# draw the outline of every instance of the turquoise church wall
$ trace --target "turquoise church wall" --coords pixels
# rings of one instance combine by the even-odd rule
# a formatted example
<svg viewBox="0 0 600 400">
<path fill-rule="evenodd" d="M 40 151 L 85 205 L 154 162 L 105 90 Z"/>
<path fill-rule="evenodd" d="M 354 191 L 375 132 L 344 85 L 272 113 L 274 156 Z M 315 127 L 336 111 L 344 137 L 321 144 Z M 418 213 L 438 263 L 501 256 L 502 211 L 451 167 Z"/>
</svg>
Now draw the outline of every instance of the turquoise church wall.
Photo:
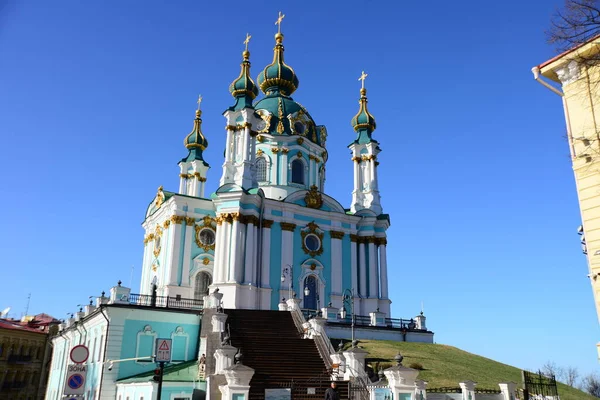
<svg viewBox="0 0 600 400">
<path fill-rule="evenodd" d="M 271 296 L 271 309 L 276 309 L 279 302 L 279 290 L 281 283 L 281 273 L 282 233 L 281 226 L 277 223 L 272 225 L 271 231 L 270 264 L 269 271 L 270 269 L 269 284 L 272 289 Z"/>
<path fill-rule="evenodd" d="M 351 241 L 349 235 L 344 235 L 342 242 L 342 292 L 346 289 L 351 289 L 352 283 L 351 258 Z"/>
<path fill-rule="evenodd" d="M 201 324 L 193 321 L 199 318 L 194 314 L 187 315 L 181 314 L 174 318 L 174 315 L 170 313 L 165 313 L 164 318 L 171 321 L 143 320 L 135 320 L 129 319 L 124 322 L 121 353 L 121 358 L 135 358 L 138 347 L 138 333 L 143 332 L 146 325 L 150 325 L 152 330 L 157 335 L 140 335 L 141 341 L 140 356 L 148 355 L 151 351 L 147 351 L 146 345 L 153 342 L 157 338 L 171 338 L 171 335 L 176 331 L 177 327 L 183 327 L 183 332 L 188 335 L 187 353 L 185 355 L 185 361 L 197 358 L 199 334 Z M 128 361 L 120 364 L 119 368 L 118 379 L 129 377 L 144 372 L 149 371 L 155 368 L 155 364 L 151 362 L 142 362 Z M 181 320 L 178 322 L 169 322 L 177 319 Z M 188 318 L 189 322 L 180 321 Z"/>
</svg>

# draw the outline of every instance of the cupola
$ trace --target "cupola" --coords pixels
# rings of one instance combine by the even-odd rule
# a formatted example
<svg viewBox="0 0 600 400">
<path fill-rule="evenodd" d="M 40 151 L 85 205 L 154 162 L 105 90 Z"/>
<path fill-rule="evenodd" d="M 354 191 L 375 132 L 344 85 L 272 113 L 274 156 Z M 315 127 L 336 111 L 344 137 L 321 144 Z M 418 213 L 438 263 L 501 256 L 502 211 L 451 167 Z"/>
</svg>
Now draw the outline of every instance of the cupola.
<svg viewBox="0 0 600 400">
<path fill-rule="evenodd" d="M 362 81 L 362 86 L 360 91 L 359 110 L 357 114 L 352 118 L 351 123 L 355 131 L 358 133 L 355 143 L 367 143 L 372 141 L 371 134 L 376 128 L 375 118 L 369 113 L 367 106 L 368 101 L 366 94 L 367 92 L 364 86 L 364 81 L 367 76 L 363 70 L 361 77 L 358 79 Z"/>
<path fill-rule="evenodd" d="M 248 33 L 244 42 L 246 47 L 243 53 L 243 60 L 241 64 L 241 71 L 239 76 L 230 85 L 229 89 L 233 97 L 236 98 L 236 104 L 231 108 L 234 110 L 239 110 L 248 107 L 252 107 L 252 100 L 255 99 L 258 94 L 258 88 L 250 76 L 250 60 L 249 62 L 250 53 L 248 50 L 248 44 L 251 37 Z"/>
<path fill-rule="evenodd" d="M 208 142 L 201 130 L 202 119 L 201 118 L 202 112 L 200 109 L 200 104 L 202 100 L 202 96 L 199 96 L 198 103 L 198 107 L 194 121 L 194 125 L 192 131 L 188 134 L 184 140 L 184 145 L 189 151 L 188 156 L 181 161 L 187 162 L 195 160 L 201 160 L 207 165 L 202 156 L 203 152 L 208 146 Z"/>
</svg>

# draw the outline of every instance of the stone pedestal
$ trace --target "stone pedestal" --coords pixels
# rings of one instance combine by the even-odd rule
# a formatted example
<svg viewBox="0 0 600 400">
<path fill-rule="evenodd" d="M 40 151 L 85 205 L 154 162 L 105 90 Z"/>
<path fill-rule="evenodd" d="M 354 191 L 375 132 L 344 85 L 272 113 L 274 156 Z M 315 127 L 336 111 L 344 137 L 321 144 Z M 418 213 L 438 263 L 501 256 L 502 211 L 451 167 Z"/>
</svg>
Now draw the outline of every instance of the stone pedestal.
<svg viewBox="0 0 600 400">
<path fill-rule="evenodd" d="M 380 312 L 378 311 L 374 311 L 376 312 L 371 312 L 369 313 L 370 317 L 370 325 L 373 326 L 385 326 L 385 313 Z"/>
<path fill-rule="evenodd" d="M 462 382 L 459 382 L 459 386 L 461 387 L 462 391 L 462 399 L 465 400 L 474 400 L 476 399 L 475 390 L 476 382 L 470 381 L 466 381 Z"/>
<path fill-rule="evenodd" d="M 207 296 L 204 296 L 204 308 L 213 309 L 214 309 L 218 308 L 221 304 L 223 296 L 223 293 L 217 292 L 215 289 L 215 291 Z"/>
<path fill-rule="evenodd" d="M 214 356 L 216 360 L 215 370 L 215 374 L 223 374 L 225 370 L 229 368 L 233 365 L 234 361 L 234 357 L 237 352 L 237 348 L 229 345 L 223 345 L 215 351 Z"/>
<path fill-rule="evenodd" d="M 337 375 L 333 376 L 332 377 L 333 380 L 342 380 L 344 377 L 345 372 L 346 368 L 346 361 L 344 356 L 342 353 L 338 352 L 330 355 L 331 361 L 332 359 L 333 369 L 335 370 L 337 369 Z M 337 364 L 337 368 L 336 367 Z"/>
<path fill-rule="evenodd" d="M 211 321 L 212 327 L 212 332 L 216 332 L 220 333 L 225 331 L 225 323 L 227 319 L 228 315 L 223 313 L 215 313 L 212 317 Z"/>
<path fill-rule="evenodd" d="M 222 396 L 221 400 L 249 400 L 249 395 L 250 381 L 255 371 L 251 368 L 240 363 L 239 363 L 223 371 L 228 385 L 219 386 Z"/>
<path fill-rule="evenodd" d="M 422 312 L 421 314 L 415 317 L 414 320 L 416 325 L 416 329 L 427 330 L 426 325 L 426 317 L 425 317 Z"/>
<path fill-rule="evenodd" d="M 320 317 L 316 317 L 314 318 L 313 318 L 308 321 L 312 329 L 312 333 L 311 338 L 316 334 L 321 335 L 324 333 L 324 328 L 326 321 L 324 318 Z"/>
<path fill-rule="evenodd" d="M 334 322 L 338 321 L 339 317 L 338 318 L 339 313 L 339 309 L 332 307 L 325 307 L 321 309 L 323 317 L 324 318 L 329 321 Z"/>
<path fill-rule="evenodd" d="M 287 299 L 286 302 L 289 311 L 300 309 L 299 302 L 300 304 L 300 299 L 294 298 L 292 299 Z"/>
<path fill-rule="evenodd" d="M 119 285 L 115 286 L 110 289 L 110 299 L 109 304 L 129 304 L 129 298 L 131 289 L 126 287 L 121 286 L 119 282 Z"/>
<path fill-rule="evenodd" d="M 352 377 L 362 377 L 366 378 L 367 374 L 365 370 L 365 359 L 368 354 L 369 353 L 365 350 L 355 347 L 343 352 L 343 355 L 346 361 L 346 367 L 344 375 L 344 380 L 348 380 Z"/>
<path fill-rule="evenodd" d="M 89 304 L 85 306 L 85 314 L 86 316 L 91 314 L 96 308 L 94 305 L 90 304 Z"/>
<path fill-rule="evenodd" d="M 278 305 L 278 310 L 281 311 L 288 311 L 288 307 L 287 303 L 283 301 L 283 298 L 282 300 Z"/>
<path fill-rule="evenodd" d="M 418 388 L 416 381 L 419 371 L 411 368 L 405 367 L 401 364 L 403 358 L 399 355 L 396 357 L 397 365 L 388 369 L 384 370 L 384 374 L 389 382 L 389 386 L 392 391 L 394 399 L 406 398 L 415 399 Z"/>
<path fill-rule="evenodd" d="M 502 396 L 502 400 L 515 400 L 516 398 L 516 392 L 517 384 L 514 382 L 502 382 L 504 383 L 499 383 L 499 385 L 501 392 Z"/>
<path fill-rule="evenodd" d="M 427 399 L 426 386 L 428 382 L 423 380 L 418 379 L 416 380 L 415 381 L 415 396 L 416 400 L 425 400 Z"/>
<path fill-rule="evenodd" d="M 96 306 L 98 307 L 105 304 L 108 304 L 109 300 L 109 298 L 105 296 L 103 291 L 103 295 L 96 298 Z"/>
</svg>

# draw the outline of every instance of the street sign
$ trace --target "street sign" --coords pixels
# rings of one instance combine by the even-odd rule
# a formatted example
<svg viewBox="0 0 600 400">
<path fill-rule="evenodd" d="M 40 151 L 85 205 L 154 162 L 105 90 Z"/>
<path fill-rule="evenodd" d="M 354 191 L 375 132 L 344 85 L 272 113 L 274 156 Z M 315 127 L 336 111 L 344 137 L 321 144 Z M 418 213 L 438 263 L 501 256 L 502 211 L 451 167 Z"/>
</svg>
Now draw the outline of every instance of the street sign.
<svg viewBox="0 0 600 400">
<path fill-rule="evenodd" d="M 65 380 L 64 395 L 80 395 L 84 394 L 86 376 L 87 374 L 87 366 L 78 364 L 72 364 L 68 366 L 67 374 Z"/>
<path fill-rule="evenodd" d="M 157 338 L 156 341 L 156 357 L 155 362 L 171 362 L 172 339 Z"/>
<path fill-rule="evenodd" d="M 83 345 L 77 345 L 72 348 L 70 353 L 70 357 L 71 361 L 77 364 L 79 364 L 83 363 L 88 359 L 89 355 L 89 351 L 87 347 Z"/>
</svg>

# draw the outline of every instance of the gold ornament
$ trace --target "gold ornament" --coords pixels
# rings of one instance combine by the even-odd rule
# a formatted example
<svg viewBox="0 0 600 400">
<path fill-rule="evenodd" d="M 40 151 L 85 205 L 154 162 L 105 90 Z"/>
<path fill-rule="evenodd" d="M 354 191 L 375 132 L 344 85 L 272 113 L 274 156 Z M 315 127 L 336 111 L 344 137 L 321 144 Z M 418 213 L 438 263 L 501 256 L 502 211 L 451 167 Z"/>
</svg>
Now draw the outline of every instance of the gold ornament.
<svg viewBox="0 0 600 400">
<path fill-rule="evenodd" d="M 318 189 L 316 185 L 312 185 L 309 190 L 306 194 L 304 199 L 307 206 L 307 207 L 311 208 L 318 209 L 323 205 L 323 201 L 322 196 Z"/>
</svg>

